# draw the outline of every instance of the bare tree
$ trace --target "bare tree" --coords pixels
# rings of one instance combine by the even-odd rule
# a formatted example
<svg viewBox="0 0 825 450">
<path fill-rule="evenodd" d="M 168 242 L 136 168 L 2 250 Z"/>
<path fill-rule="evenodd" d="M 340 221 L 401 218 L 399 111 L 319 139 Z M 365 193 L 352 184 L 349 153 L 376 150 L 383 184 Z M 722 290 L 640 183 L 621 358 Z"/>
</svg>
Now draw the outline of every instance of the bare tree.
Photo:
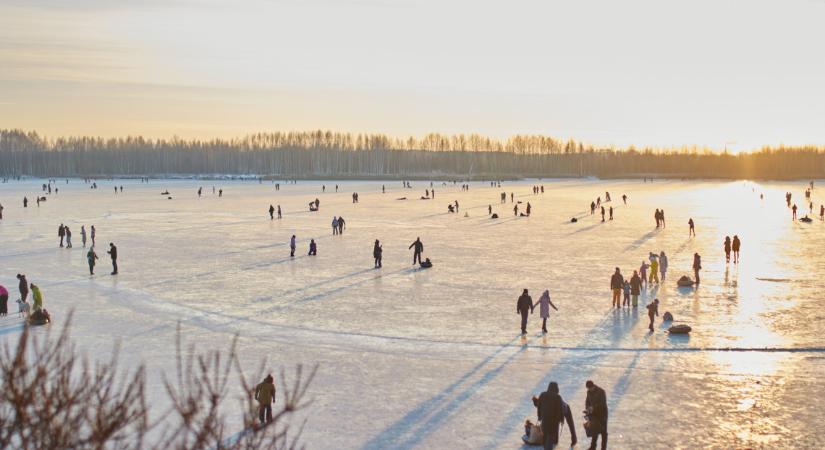
<svg viewBox="0 0 825 450">
<path fill-rule="evenodd" d="M 282 391 L 285 400 L 274 413 L 272 422 L 258 427 L 252 378 L 247 377 L 239 362 L 236 337 L 227 351 L 212 351 L 199 355 L 192 346 L 183 357 L 180 327 L 177 334 L 175 377 L 163 377 L 171 406 L 156 416 L 147 403 L 145 369 L 143 365 L 127 371 L 119 369 L 117 347 L 108 361 L 92 362 L 78 351 L 69 336 L 69 320 L 57 337 L 35 338 L 25 327 L 16 345 L 5 344 L 0 354 L 0 377 L 5 385 L 0 392 L 0 448 L 17 448 L 26 450 L 65 449 L 167 449 L 192 450 L 208 448 L 224 450 L 259 449 L 298 449 L 302 426 L 292 433 L 288 417 L 308 406 L 307 392 L 317 368 L 306 374 L 299 365 L 292 384 L 287 386 L 285 373 L 281 371 Z M 239 411 L 228 404 L 234 396 L 240 403 L 242 429 L 230 429 L 228 415 Z M 262 378 L 264 363 L 262 361 L 254 379 Z M 229 385 L 234 379 L 240 384 L 237 390 Z"/>
</svg>

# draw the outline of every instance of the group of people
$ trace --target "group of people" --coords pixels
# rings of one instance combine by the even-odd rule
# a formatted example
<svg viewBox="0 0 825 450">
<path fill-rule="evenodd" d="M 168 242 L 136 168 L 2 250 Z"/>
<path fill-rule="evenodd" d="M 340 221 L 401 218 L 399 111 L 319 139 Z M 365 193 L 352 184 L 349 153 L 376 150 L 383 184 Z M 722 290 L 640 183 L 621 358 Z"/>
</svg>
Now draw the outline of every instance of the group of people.
<svg viewBox="0 0 825 450">
<path fill-rule="evenodd" d="M 576 446 L 577 436 L 570 406 L 563 399 L 560 394 L 558 383 L 551 381 L 546 391 L 537 396 L 532 397 L 533 404 L 536 408 L 538 424 L 534 424 L 528 419 L 525 424 L 524 442 L 528 444 L 542 445 L 545 450 L 552 450 L 558 443 L 561 426 L 566 422 L 570 433 L 570 447 Z M 584 410 L 585 420 L 584 426 L 586 435 L 591 436 L 590 449 L 595 450 L 601 437 L 601 449 L 605 450 L 607 446 L 608 430 L 608 408 L 605 390 L 597 385 L 591 380 L 587 380 L 585 384 L 587 391 Z"/>
<path fill-rule="evenodd" d="M 346 224 L 344 218 L 341 216 L 338 217 L 334 216 L 331 223 L 333 232 L 333 235 L 342 235 Z"/>
<path fill-rule="evenodd" d="M 734 235 L 733 240 L 728 236 L 726 236 L 723 245 L 726 259 L 726 263 L 729 263 L 731 258 L 731 253 L 733 253 L 733 258 L 735 264 L 739 262 L 739 254 L 741 246 L 741 242 L 738 235 Z"/>
<path fill-rule="evenodd" d="M 656 228 L 664 228 L 666 224 L 665 219 L 665 214 L 663 209 L 656 209 L 654 215 L 654 216 L 656 223 Z"/>
<path fill-rule="evenodd" d="M 273 205 L 270 205 L 269 209 L 269 213 L 271 220 L 274 220 L 276 209 Z M 280 219 L 282 218 L 282 214 L 281 207 L 279 204 L 277 207 L 277 218 Z"/>
<path fill-rule="evenodd" d="M 69 226 L 62 223 L 58 226 L 59 247 L 64 248 L 64 238 L 65 240 L 65 248 L 72 248 L 72 233 Z M 81 227 L 81 240 L 83 247 L 86 247 L 87 239 L 87 233 L 84 224 Z M 90 228 L 90 232 L 89 236 L 92 242 L 92 246 L 95 246 L 96 230 L 93 224 Z"/>
<path fill-rule="evenodd" d="M 517 312 L 521 317 L 521 335 L 527 335 L 527 324 L 529 315 L 534 312 L 535 306 L 539 306 L 540 310 L 539 313 L 542 320 L 542 333 L 547 334 L 547 320 L 549 317 L 549 311 L 551 307 L 558 312 L 556 305 L 551 301 L 549 290 L 545 290 L 534 304 L 529 292 L 525 287 L 522 294 L 517 301 Z"/>
<path fill-rule="evenodd" d="M 20 305 L 20 313 L 30 313 L 41 312 L 48 317 L 48 312 L 43 307 L 43 297 L 40 288 L 34 283 L 28 281 L 25 274 L 17 274 L 18 286 L 20 297 L 17 301 Z M 7 316 L 8 312 L 8 307 L 9 291 L 2 285 L 0 285 L 0 316 Z M 33 303 L 29 309 L 28 298 L 29 292 L 33 293 L 32 294 Z"/>
<path fill-rule="evenodd" d="M 621 272 L 620 268 L 616 267 L 614 273 L 611 277 L 610 285 L 612 293 L 612 303 L 611 307 L 621 308 L 622 307 L 638 307 L 638 298 L 643 288 L 650 284 L 659 283 L 661 273 L 661 281 L 665 280 L 669 265 L 668 258 L 663 250 L 658 254 L 651 252 L 648 257 L 648 261 L 643 260 L 638 270 L 634 270 L 630 279 L 625 279 Z"/>
</svg>

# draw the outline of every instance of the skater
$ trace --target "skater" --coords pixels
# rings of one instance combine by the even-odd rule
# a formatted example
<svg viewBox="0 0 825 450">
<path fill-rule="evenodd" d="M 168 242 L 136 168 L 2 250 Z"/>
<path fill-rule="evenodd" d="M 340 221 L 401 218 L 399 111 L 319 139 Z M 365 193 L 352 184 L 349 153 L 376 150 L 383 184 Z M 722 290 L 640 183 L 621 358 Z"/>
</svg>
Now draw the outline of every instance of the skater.
<svg viewBox="0 0 825 450">
<path fill-rule="evenodd" d="M 698 253 L 694 253 L 694 258 L 692 267 L 694 271 L 695 275 L 695 284 L 698 285 L 700 281 L 699 272 L 701 269 L 701 258 L 699 254 Z"/>
<path fill-rule="evenodd" d="M 538 420 L 541 421 L 541 426 L 543 437 L 543 448 L 546 450 L 552 450 L 558 442 L 559 429 L 562 421 L 564 420 L 563 401 L 559 394 L 559 389 L 556 382 L 550 382 L 547 391 L 542 393 L 535 402 L 537 409 Z"/>
<path fill-rule="evenodd" d="M 276 388 L 274 384 L 274 379 L 270 373 L 262 382 L 255 387 L 254 397 L 259 405 L 259 416 L 260 424 L 264 425 L 272 421 L 272 405 L 276 400 Z"/>
<path fill-rule="evenodd" d="M 27 299 L 29 292 L 28 282 L 25 275 L 21 274 L 17 274 L 16 276 L 19 281 L 18 285 L 21 301 L 25 303 Z"/>
<path fill-rule="evenodd" d="M 630 284 L 632 305 L 635 308 L 638 304 L 638 299 L 641 291 L 642 281 L 637 271 L 634 270 L 633 275 L 630 280 Z"/>
<path fill-rule="evenodd" d="M 596 445 L 600 434 L 602 438 L 601 449 L 606 450 L 608 437 L 608 411 L 605 391 L 590 380 L 586 382 L 587 391 L 585 408 L 590 417 L 591 431 L 591 441 L 590 450 L 596 450 Z"/>
<path fill-rule="evenodd" d="M 90 235 L 92 243 L 92 247 L 93 246 L 97 245 L 95 244 L 96 230 L 94 225 L 93 224 L 90 228 Z"/>
<path fill-rule="evenodd" d="M 623 287 L 623 282 L 624 280 L 619 268 L 617 266 L 614 273 L 611 278 L 610 286 L 612 290 L 612 305 L 619 309 L 621 306 L 621 294 Z"/>
<path fill-rule="evenodd" d="M 64 229 L 66 240 L 66 248 L 72 248 L 71 236 L 72 236 L 70 228 L 67 225 Z"/>
<path fill-rule="evenodd" d="M 277 215 L 278 219 L 282 219 L 282 216 L 281 207 L 279 204 L 277 207 Z"/>
<path fill-rule="evenodd" d="M 117 248 L 114 244 L 110 242 L 110 250 L 107 251 L 111 258 L 113 269 L 111 275 L 117 275 L 118 273 L 117 258 Z"/>
<path fill-rule="evenodd" d="M 739 253 L 741 245 L 741 242 L 737 235 L 734 235 L 734 237 L 732 243 L 732 249 L 734 258 L 734 262 L 735 264 L 739 262 Z"/>
<path fill-rule="evenodd" d="M 623 283 L 623 296 L 622 307 L 630 307 L 630 303 L 631 289 L 630 283 L 626 278 Z"/>
<path fill-rule="evenodd" d="M 729 263 L 730 261 L 731 245 L 731 241 L 729 236 L 726 236 L 723 245 L 726 259 L 726 263 Z"/>
<path fill-rule="evenodd" d="M 417 261 L 420 265 L 421 261 L 421 255 L 423 251 L 423 244 L 420 240 L 420 237 L 416 237 L 418 238 L 407 248 L 410 249 L 414 249 L 413 266 Z"/>
<path fill-rule="evenodd" d="M 89 268 L 90 275 L 94 275 L 94 267 L 96 264 L 96 260 L 100 259 L 94 250 L 94 247 L 90 247 L 88 252 L 87 253 L 87 260 Z"/>
<path fill-rule="evenodd" d="M 547 329 L 546 325 L 549 314 L 549 309 L 551 306 L 554 310 L 558 311 L 557 307 L 553 304 L 550 298 L 549 290 L 545 290 L 535 304 L 533 304 L 531 308 L 533 308 L 537 305 L 541 306 L 540 307 L 540 316 L 542 319 L 542 333 L 547 334 Z"/>
<path fill-rule="evenodd" d="M 273 205 L 270 205 L 269 210 L 269 212 L 271 220 L 274 220 L 274 215 L 275 209 Z"/>
<path fill-rule="evenodd" d="M 338 234 L 341 235 L 343 234 L 343 231 L 345 227 L 345 221 L 343 217 L 341 216 L 339 216 L 338 221 Z"/>
<path fill-rule="evenodd" d="M 659 257 L 659 268 L 661 273 L 661 277 L 662 281 L 664 281 L 666 277 L 666 273 L 668 268 L 668 260 L 666 255 L 664 251 L 661 251 Z"/>
<path fill-rule="evenodd" d="M 654 330 L 653 326 L 654 322 L 654 317 L 658 316 L 658 308 L 659 300 L 654 298 L 654 301 L 647 305 L 649 320 L 650 318 L 649 329 L 652 333 Z"/>
<path fill-rule="evenodd" d="M 2 285 L 0 285 L 0 316 L 6 316 L 8 311 L 8 303 L 7 305 L 9 295 L 7 289 Z"/>
<path fill-rule="evenodd" d="M 333 235 L 337 235 L 338 233 L 338 221 L 337 217 L 334 216 L 332 222 L 332 227 Z"/>
<path fill-rule="evenodd" d="M 85 249 L 86 245 L 87 239 L 87 234 L 85 229 L 85 225 L 82 225 L 81 228 L 81 237 L 82 245 Z"/>
<path fill-rule="evenodd" d="M 64 247 L 65 227 L 62 223 L 59 226 L 58 231 L 58 235 L 60 239 L 59 247 Z"/>
<path fill-rule="evenodd" d="M 294 235 L 293 234 L 290 240 L 290 248 L 291 252 L 290 253 L 290 257 L 294 257 L 295 252 L 296 248 L 296 236 Z"/>
<path fill-rule="evenodd" d="M 374 268 L 382 268 L 382 247 L 378 239 L 376 239 L 374 245 L 373 253 L 374 259 Z"/>
<path fill-rule="evenodd" d="M 313 238 L 312 240 L 311 238 L 309 245 L 309 251 L 308 255 L 311 256 L 316 256 L 317 254 L 317 245 Z"/>
<path fill-rule="evenodd" d="M 521 334 L 526 336 L 527 332 L 526 329 L 528 317 L 529 314 L 533 312 L 534 306 L 531 298 L 528 294 L 528 289 L 524 289 L 522 295 L 518 298 L 517 305 L 517 313 L 521 315 Z"/>
<path fill-rule="evenodd" d="M 688 222 L 689 228 L 689 237 L 691 236 L 695 237 L 695 233 L 694 222 L 692 218 L 690 218 Z"/>
</svg>

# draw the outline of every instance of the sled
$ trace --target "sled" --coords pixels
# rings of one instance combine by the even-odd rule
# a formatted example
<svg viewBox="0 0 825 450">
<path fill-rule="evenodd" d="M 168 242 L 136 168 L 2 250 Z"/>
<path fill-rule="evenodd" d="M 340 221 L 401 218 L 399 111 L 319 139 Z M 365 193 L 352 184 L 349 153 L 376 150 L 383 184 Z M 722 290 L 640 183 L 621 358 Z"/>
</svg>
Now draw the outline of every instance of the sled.
<svg viewBox="0 0 825 450">
<path fill-rule="evenodd" d="M 38 310 L 40 311 L 36 311 L 30 315 L 26 323 L 27 325 L 32 326 L 36 326 L 43 325 L 47 324 L 51 322 L 49 313 L 42 310 Z"/>
<path fill-rule="evenodd" d="M 798 220 L 801 222 L 809 223 L 813 222 L 813 219 L 810 218 L 806 216 Z"/>
<path fill-rule="evenodd" d="M 678 287 L 691 287 L 695 284 L 693 280 L 686 276 L 682 276 L 677 282 Z"/>
<path fill-rule="evenodd" d="M 668 331 L 671 334 L 687 334 L 691 332 L 693 330 L 690 326 L 683 324 L 679 324 L 681 325 L 675 325 L 670 327 Z"/>
</svg>

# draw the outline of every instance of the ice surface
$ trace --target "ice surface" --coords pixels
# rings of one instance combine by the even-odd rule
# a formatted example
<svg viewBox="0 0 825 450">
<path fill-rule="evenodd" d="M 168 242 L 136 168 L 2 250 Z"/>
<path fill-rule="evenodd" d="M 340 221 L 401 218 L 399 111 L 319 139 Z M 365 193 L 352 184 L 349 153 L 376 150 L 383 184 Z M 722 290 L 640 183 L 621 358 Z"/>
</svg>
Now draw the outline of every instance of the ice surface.
<svg viewBox="0 0 825 450">
<path fill-rule="evenodd" d="M 0 280 L 12 293 L 11 314 L 0 321 L 1 339 L 14 341 L 22 328 L 16 314 L 16 273 L 24 273 L 42 288 L 46 306 L 59 324 L 74 307 L 73 337 L 93 356 L 106 356 L 120 339 L 127 363 L 146 362 L 150 368 L 150 396 L 163 398 L 159 372 L 173 370 L 175 327 L 180 320 L 186 340 L 204 348 L 224 348 L 235 333 L 241 333 L 242 357 L 253 369 L 260 357 L 268 356 L 274 369 L 299 363 L 320 365 L 304 440 L 309 448 L 521 448 L 522 421 L 535 415 L 529 398 L 555 379 L 575 413 L 584 407 L 584 380 L 591 379 L 608 391 L 610 448 L 816 447 L 823 403 L 825 297 L 821 295 L 825 223 L 794 223 L 782 196 L 791 190 L 804 216 L 803 183 L 552 180 L 504 183 L 500 189 L 475 181 L 468 192 L 435 182 L 436 200 L 418 200 L 430 183 L 413 182 L 414 189 L 401 189 L 401 182 L 338 182 L 324 181 L 274 185 L 249 181 L 152 180 L 148 185 L 134 180 L 97 181 L 101 189 L 92 191 L 80 180 L 58 181 L 60 192 L 38 207 L 33 203 L 43 179 L 0 184 L 0 202 L 5 208 L 0 228 Z M 608 279 L 617 265 L 629 276 L 652 250 L 670 255 L 669 280 L 642 296 L 639 310 L 611 310 Z M 515 301 L 524 287 L 536 298 L 547 288 L 560 312 L 551 311 L 548 334 L 541 337 L 539 316 L 532 316 L 528 336 L 521 339 Z M 669 311 L 695 329 L 689 338 L 669 336 L 659 322 L 649 335 L 643 305 L 656 296 L 661 300 L 660 313 Z M 80 242 L 80 224 L 97 226 L 98 274 L 90 278 Z M 689 272 L 694 251 L 703 255 L 702 285 L 696 290 L 679 292 L 674 280 Z M 607 191 L 612 194 L 615 220 L 604 223 L 588 213 L 589 202 Z M 419 235 L 436 267 L 422 271 L 412 267 L 409 245 Z M 721 241 L 737 233 L 743 241 L 741 265 L 725 264 Z M 499 192 L 515 192 L 518 201 L 532 203 L 532 218 L 513 217 L 511 202 L 499 205 Z M 57 226 L 62 222 L 72 226 L 75 249 L 58 249 Z M 119 247 L 120 276 L 112 277 L 105 249 L 111 240 Z M 375 238 L 384 244 L 384 268 L 373 269 L 372 248 Z M 342 236 L 332 236 L 330 222 L 337 215 L 344 215 L 348 227 Z M 665 208 L 667 228 L 655 230 L 653 209 Z M 267 211 L 270 204 L 282 206 L 285 218 L 271 221 Z M 295 259 L 289 258 L 288 239 L 296 233 L 299 243 Z M 318 241 L 318 257 L 306 257 L 310 237 Z M 320 212 L 308 213 L 306 205 L 317 197 L 321 202 Z M 687 222 L 693 217 L 698 237 L 689 240 Z M 460 213 L 447 214 L 447 203 L 459 200 Z M 816 215 L 823 198 L 818 188 L 814 192 Z M 532 195 L 533 184 L 544 184 L 545 194 Z M 487 218 L 488 203 L 502 218 Z M 212 194 L 212 184 L 224 190 L 223 198 Z M 578 448 L 586 448 L 580 422 Z M 351 192 L 360 192 L 360 203 L 351 203 Z M 113 192 L 112 185 L 124 186 L 123 194 Z M 22 209 L 23 194 L 33 201 Z M 560 443 L 570 442 L 565 428 Z M 173 199 L 158 194 L 168 188 Z"/>
</svg>

